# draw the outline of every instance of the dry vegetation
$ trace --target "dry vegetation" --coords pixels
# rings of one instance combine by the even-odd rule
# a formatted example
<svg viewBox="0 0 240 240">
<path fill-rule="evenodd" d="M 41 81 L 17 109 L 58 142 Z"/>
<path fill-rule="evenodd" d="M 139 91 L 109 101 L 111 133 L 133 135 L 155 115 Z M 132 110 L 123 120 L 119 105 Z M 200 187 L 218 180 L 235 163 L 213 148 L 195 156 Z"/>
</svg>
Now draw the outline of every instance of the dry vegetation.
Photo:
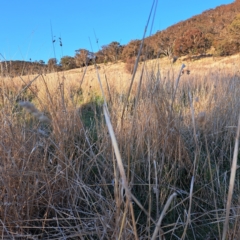
<svg viewBox="0 0 240 240">
<path fill-rule="evenodd" d="M 168 239 L 221 239 L 226 215 L 226 207 L 240 104 L 240 90 L 239 55 L 227 58 L 211 59 L 185 63 L 190 74 L 185 73 L 178 77 L 181 66 L 181 58 L 174 66 L 166 59 L 155 60 L 140 64 L 129 98 L 127 94 L 130 86 L 131 76 L 124 69 L 124 64 L 101 64 L 96 68 L 92 66 L 60 73 L 12 78 L 4 77 L 0 78 L 1 89 L 0 148 L 1 163 L 0 194 L 1 198 L 0 219 L 0 234 L 3 239 L 135 239 L 154 239 L 160 231 Z M 237 169 L 227 234 L 227 239 L 237 239 L 240 233 L 239 224 L 239 172 Z M 119 146 L 114 145 L 114 136 L 111 130 L 111 123 Z M 104 96 L 108 106 L 103 113 Z M 103 87 L 104 95 L 100 91 L 99 78 Z M 128 102 L 123 115 L 124 105 L 128 97 Z M 106 123 L 109 111 L 111 122 Z"/>
</svg>

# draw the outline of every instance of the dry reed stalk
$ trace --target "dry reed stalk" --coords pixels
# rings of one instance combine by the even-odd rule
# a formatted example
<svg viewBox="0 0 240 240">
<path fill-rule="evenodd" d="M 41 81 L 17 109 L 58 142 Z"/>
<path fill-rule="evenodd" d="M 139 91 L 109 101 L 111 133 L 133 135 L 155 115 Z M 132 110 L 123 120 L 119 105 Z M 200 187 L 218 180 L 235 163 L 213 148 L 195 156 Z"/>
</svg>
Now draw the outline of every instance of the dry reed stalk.
<svg viewBox="0 0 240 240">
<path fill-rule="evenodd" d="M 83 72 L 82 78 L 80 84 L 80 88 L 81 88 L 86 74 L 88 67 L 88 65 L 86 65 L 84 69 L 84 74 Z"/>
<path fill-rule="evenodd" d="M 208 164 L 210 174 L 210 178 L 213 191 L 214 189 L 213 176 L 212 171 L 210 155 L 208 146 L 207 139 L 206 135 L 203 137 L 205 137 L 205 141 L 207 154 Z M 213 198 L 216 211 L 216 215 L 217 219 L 218 229 L 219 239 L 221 239 L 221 238 L 220 223 L 219 225 L 220 221 L 218 213 L 217 204 L 215 193 L 214 191 L 213 195 Z"/>
<path fill-rule="evenodd" d="M 155 3 L 155 0 L 153 0 L 152 6 L 150 11 L 146 26 L 145 27 L 144 33 L 142 38 L 141 43 L 136 60 L 134 65 L 133 74 L 132 72 L 132 77 L 128 91 L 126 99 L 124 105 L 121 117 L 121 123 L 123 120 L 123 118 L 127 104 L 132 88 L 135 77 L 137 71 L 138 65 L 144 42 L 145 37 L 150 20 Z"/>
<path fill-rule="evenodd" d="M 163 240 L 165 239 L 163 230 L 161 228 L 161 224 L 164 217 L 166 213 L 166 212 L 170 205 L 172 201 L 177 195 L 178 194 L 174 192 L 169 198 L 166 203 L 162 211 L 158 221 L 157 223 L 151 239 L 151 240 L 155 240 L 156 239 L 159 232 L 160 232 L 160 239 L 164 238 L 163 239 Z"/>
<path fill-rule="evenodd" d="M 42 74 L 37 75 L 33 80 L 32 80 L 27 84 L 26 85 L 26 86 L 22 89 L 21 90 L 17 95 L 15 98 L 17 100 L 21 94 L 29 88 L 36 79 L 37 81 L 38 77 Z M 21 76 L 20 75 L 21 80 L 25 83 L 25 82 Z"/>
<path fill-rule="evenodd" d="M 174 90 L 172 97 L 171 110 L 172 112 L 173 105 L 175 98 L 179 83 L 182 71 L 186 66 L 183 64 L 182 65 L 177 78 L 175 83 Z"/>
<path fill-rule="evenodd" d="M 134 134 L 135 128 L 134 129 L 135 122 L 137 115 L 136 117 L 137 108 L 139 100 L 139 98 L 141 90 L 143 75 L 145 63 L 144 64 L 142 67 L 141 75 L 140 76 L 140 80 L 138 86 L 137 94 L 135 98 L 134 105 L 134 110 L 132 124 L 131 134 Z"/>
<path fill-rule="evenodd" d="M 158 220 L 159 216 L 159 189 L 158 182 L 158 178 L 157 169 L 156 162 L 154 159 L 153 163 L 154 165 L 155 181 L 155 188 L 156 202 L 157 210 L 156 208 L 157 212 L 157 215 L 156 216 Z"/>
<path fill-rule="evenodd" d="M 194 109 L 193 105 L 192 96 L 190 91 L 188 91 L 190 105 L 191 115 L 193 128 L 193 132 L 195 144 L 197 153 L 199 153 L 199 147 L 197 135 L 195 120 L 194 113 Z M 194 164 L 194 170 L 195 172 L 196 163 L 195 161 Z"/>
<path fill-rule="evenodd" d="M 150 217 L 151 215 L 152 200 L 151 193 L 151 183 L 150 185 L 151 179 L 151 161 L 150 163 L 151 158 L 150 154 L 151 154 L 150 146 L 150 142 L 149 137 L 147 142 L 148 144 L 147 148 L 148 146 L 148 175 L 149 187 L 148 191 L 149 191 L 149 204 L 148 213 Z M 147 221 L 148 227 L 147 225 L 148 229 L 148 238 L 150 239 L 151 234 L 150 231 L 151 225 L 151 221 L 149 217 L 148 217 Z M 158 207 L 158 202 L 157 205 Z M 157 211 L 158 213 L 158 210 Z"/>
<path fill-rule="evenodd" d="M 113 102 L 112 103 L 112 98 L 109 84 L 106 74 L 104 74 L 107 87 L 109 99 L 111 106 Z"/>
<path fill-rule="evenodd" d="M 97 76 L 98 81 L 100 88 L 101 92 L 104 102 L 104 103 L 106 106 L 106 110 L 108 113 L 107 103 L 105 95 L 103 88 L 103 86 L 99 73 L 98 69 L 96 64 L 95 63 L 95 68 Z"/>
<path fill-rule="evenodd" d="M 189 199 L 189 207 L 187 215 L 187 222 L 186 220 L 184 231 L 182 235 L 181 239 L 185 239 L 187 229 L 189 224 L 191 224 L 191 213 L 192 201 L 193 193 L 194 179 L 194 175 L 191 180 L 190 190 Z"/>
<path fill-rule="evenodd" d="M 122 161 L 116 138 L 114 133 L 113 129 L 109 116 L 108 110 L 106 105 L 104 104 L 103 106 L 104 114 L 106 122 L 109 132 L 114 150 L 118 166 L 122 180 L 122 184 L 125 190 L 126 196 L 128 200 L 126 202 L 130 204 L 130 208 L 132 217 L 134 232 L 135 239 L 138 239 L 138 237 L 135 220 L 132 203 L 131 200 L 131 193 L 128 187 L 128 184 L 125 172 Z"/>
<path fill-rule="evenodd" d="M 222 240 L 225 240 L 228 228 L 229 221 L 229 217 L 231 205 L 233 192 L 235 179 L 237 167 L 238 151 L 239 144 L 240 126 L 240 115 L 239 115 L 235 141 L 234 153 L 233 158 L 231 170 L 231 174 L 230 178 L 228 196 L 226 208 L 226 216 L 224 225 L 223 229 Z"/>
<path fill-rule="evenodd" d="M 112 158 L 114 174 L 114 195 L 116 207 L 116 211 L 115 216 L 117 226 L 119 223 L 119 216 L 121 215 L 120 213 L 121 211 L 120 206 L 121 208 L 122 199 L 120 199 L 119 192 L 119 188 L 120 184 L 119 179 L 119 174 L 117 170 L 116 161 L 115 162 L 114 150 L 112 146 Z"/>
</svg>

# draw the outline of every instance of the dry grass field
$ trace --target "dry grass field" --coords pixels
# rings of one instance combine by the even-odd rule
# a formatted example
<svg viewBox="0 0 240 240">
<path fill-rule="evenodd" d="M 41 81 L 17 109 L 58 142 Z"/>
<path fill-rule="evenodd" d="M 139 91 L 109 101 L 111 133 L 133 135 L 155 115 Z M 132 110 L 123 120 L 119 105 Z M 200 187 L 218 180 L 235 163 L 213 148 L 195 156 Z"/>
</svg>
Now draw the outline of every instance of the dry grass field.
<svg viewBox="0 0 240 240">
<path fill-rule="evenodd" d="M 186 61 L 179 59 L 174 65 L 166 58 L 139 63 L 137 72 L 131 88 L 132 75 L 126 72 L 124 63 L 106 64 L 37 76 L 0 77 L 0 137 L 0 235 L 2 239 L 191 239 L 222 239 L 226 229 L 226 239 L 237 239 L 240 234 L 240 191 L 238 166 L 234 165 L 238 159 L 238 122 L 240 106 L 240 54 L 226 58 L 207 58 L 196 61 Z M 182 74 L 181 68 L 182 64 L 186 65 Z"/>
</svg>

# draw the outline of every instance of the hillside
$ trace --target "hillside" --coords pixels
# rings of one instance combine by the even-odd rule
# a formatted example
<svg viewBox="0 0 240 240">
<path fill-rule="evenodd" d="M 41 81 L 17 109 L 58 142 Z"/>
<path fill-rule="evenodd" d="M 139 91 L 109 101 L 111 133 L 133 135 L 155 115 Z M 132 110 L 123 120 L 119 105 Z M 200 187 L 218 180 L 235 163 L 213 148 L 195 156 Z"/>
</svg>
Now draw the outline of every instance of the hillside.
<svg viewBox="0 0 240 240">
<path fill-rule="evenodd" d="M 192 17 L 184 21 L 182 21 L 162 31 L 159 31 L 153 35 L 145 39 L 140 59 L 141 61 L 147 59 L 155 59 L 159 57 L 167 56 L 176 59 L 182 56 L 186 56 L 190 57 L 197 56 L 229 56 L 240 52 L 240 0 L 227 5 L 222 5 L 214 9 L 210 9 L 205 11 L 201 14 Z M 17 61 L 1 62 L 1 74 L 14 76 L 44 72 L 67 70 L 75 68 L 79 68 L 86 65 L 92 65 L 95 60 L 97 64 L 121 61 L 125 62 L 127 70 L 131 72 L 142 40 L 132 40 L 126 45 L 122 45 L 115 41 L 101 47 L 100 51 L 93 53 L 86 49 L 79 48 L 76 52 L 75 56 L 63 56 L 58 64 L 55 58 L 49 59 L 47 64 L 40 62 L 31 62 Z"/>
<path fill-rule="evenodd" d="M 146 43 L 152 48 L 155 56 L 160 54 L 165 55 L 169 55 L 173 53 L 177 55 L 182 55 L 210 52 L 213 54 L 221 56 L 231 55 L 240 51 L 239 44 L 240 16 L 240 1 L 238 0 L 233 3 L 226 5 L 222 5 L 214 9 L 210 9 L 185 21 L 180 22 L 170 27 L 163 31 L 158 32 L 152 36 L 146 39 Z"/>
<path fill-rule="evenodd" d="M 192 17 L 184 21 L 178 23 L 145 39 L 141 59 L 152 59 L 164 56 L 176 57 L 187 55 L 205 55 L 207 54 L 217 56 L 227 56 L 235 54 L 240 51 L 239 37 L 240 23 L 240 1 L 239 0 L 227 5 L 222 5 L 214 9 L 210 9 L 205 11 L 201 14 Z M 114 61 L 116 58 L 125 62 L 128 62 L 136 57 L 137 55 L 141 40 L 132 40 L 127 45 L 123 46 L 116 42 L 113 42 L 106 46 L 103 46 L 101 50 L 96 53 L 98 63 L 99 62 L 110 61 Z"/>
<path fill-rule="evenodd" d="M 0 62 L 0 72 L 1 76 L 10 76 L 12 77 L 22 75 L 26 75 L 40 73 L 45 73 L 47 70 L 47 65 L 37 62 L 19 61 L 3 61 L 5 62 Z"/>
</svg>

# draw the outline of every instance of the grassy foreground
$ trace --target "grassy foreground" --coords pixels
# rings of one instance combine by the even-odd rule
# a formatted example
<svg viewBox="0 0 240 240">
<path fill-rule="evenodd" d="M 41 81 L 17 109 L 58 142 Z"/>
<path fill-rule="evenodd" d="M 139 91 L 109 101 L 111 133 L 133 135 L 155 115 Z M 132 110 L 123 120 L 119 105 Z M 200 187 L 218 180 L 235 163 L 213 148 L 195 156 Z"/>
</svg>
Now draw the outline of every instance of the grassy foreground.
<svg viewBox="0 0 240 240">
<path fill-rule="evenodd" d="M 222 239 L 225 221 L 228 217 L 226 239 L 237 239 L 240 233 L 239 223 L 240 201 L 239 170 L 232 168 L 237 130 L 240 105 L 240 86 L 239 59 L 238 55 L 229 63 L 225 61 L 208 63 L 200 62 L 187 64 L 191 74 L 184 73 L 179 76 L 181 65 L 172 66 L 157 60 L 140 65 L 129 95 L 131 75 L 125 73 L 121 64 L 88 68 L 61 73 L 13 78 L 0 78 L 0 122 L 0 159 L 0 204 L 0 234 L 2 239 L 151 239 L 159 238 L 174 239 Z M 232 199 L 228 198 L 228 191 L 231 190 L 230 177 L 236 171 Z M 235 162 L 238 156 L 235 148 Z M 100 91 L 100 82 L 104 93 Z"/>
</svg>

